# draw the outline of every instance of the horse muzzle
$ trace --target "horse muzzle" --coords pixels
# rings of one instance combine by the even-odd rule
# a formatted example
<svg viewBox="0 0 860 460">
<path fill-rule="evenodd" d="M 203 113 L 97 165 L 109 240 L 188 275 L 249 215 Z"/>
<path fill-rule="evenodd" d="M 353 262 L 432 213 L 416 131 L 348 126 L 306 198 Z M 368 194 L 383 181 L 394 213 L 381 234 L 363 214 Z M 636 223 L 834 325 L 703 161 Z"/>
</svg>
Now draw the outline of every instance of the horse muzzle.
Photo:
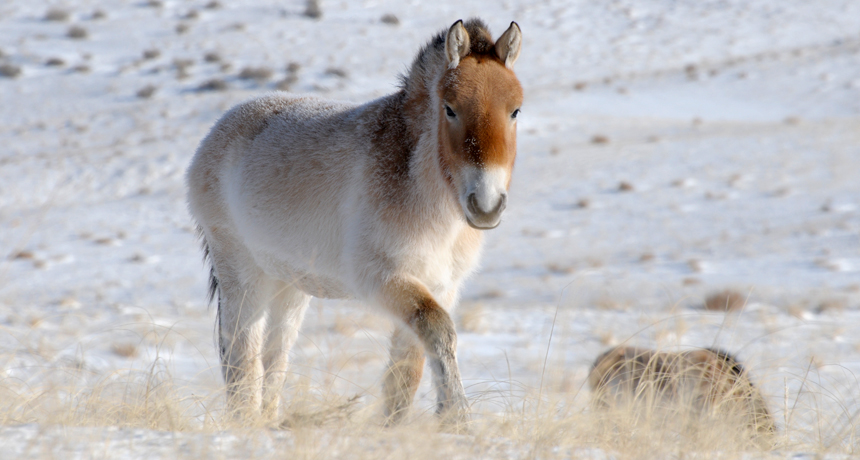
<svg viewBox="0 0 860 460">
<path fill-rule="evenodd" d="M 483 230 L 493 229 L 498 226 L 501 220 L 501 216 L 506 207 L 507 197 L 507 193 L 500 194 L 496 204 L 489 209 L 484 209 L 477 198 L 475 193 L 471 193 L 467 198 L 466 219 L 470 226 L 476 229 Z"/>
</svg>

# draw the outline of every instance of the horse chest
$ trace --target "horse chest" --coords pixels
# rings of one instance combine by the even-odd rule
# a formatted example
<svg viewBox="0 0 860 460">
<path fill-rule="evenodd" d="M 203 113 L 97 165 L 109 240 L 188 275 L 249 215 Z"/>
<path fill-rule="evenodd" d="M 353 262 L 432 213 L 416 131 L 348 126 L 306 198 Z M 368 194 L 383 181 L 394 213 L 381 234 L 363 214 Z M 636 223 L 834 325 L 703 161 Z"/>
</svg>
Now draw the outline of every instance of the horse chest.
<svg viewBox="0 0 860 460">
<path fill-rule="evenodd" d="M 454 289 L 458 289 L 463 278 L 476 266 L 479 247 L 475 245 L 463 244 L 462 235 L 456 237 L 436 240 L 429 239 L 416 243 L 409 248 L 408 256 L 404 258 L 402 269 L 420 280 L 437 296 L 443 295 Z"/>
</svg>

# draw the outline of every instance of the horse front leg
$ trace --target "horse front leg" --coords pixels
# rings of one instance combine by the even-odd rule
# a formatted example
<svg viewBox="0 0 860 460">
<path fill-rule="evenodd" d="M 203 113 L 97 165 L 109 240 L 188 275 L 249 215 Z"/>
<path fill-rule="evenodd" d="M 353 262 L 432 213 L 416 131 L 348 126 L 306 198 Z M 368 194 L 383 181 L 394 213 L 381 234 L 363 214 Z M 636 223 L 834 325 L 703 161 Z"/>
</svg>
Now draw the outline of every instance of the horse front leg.
<svg viewBox="0 0 860 460">
<path fill-rule="evenodd" d="M 437 392 L 437 413 L 445 424 L 460 430 L 468 420 L 468 405 L 462 384 L 456 356 L 457 337 L 453 322 L 447 312 L 443 309 L 424 285 L 417 280 L 400 277 L 392 279 L 385 283 L 382 290 L 382 302 L 387 309 L 402 321 L 415 334 L 422 345 L 430 363 Z M 412 390 L 403 387 L 402 382 L 398 387 L 402 395 Z"/>
<path fill-rule="evenodd" d="M 386 425 L 392 425 L 399 423 L 408 413 L 422 377 L 425 360 L 425 354 L 422 344 L 411 330 L 407 326 L 398 324 L 392 334 L 390 354 L 391 360 L 383 381 L 383 390 L 385 407 Z"/>
</svg>

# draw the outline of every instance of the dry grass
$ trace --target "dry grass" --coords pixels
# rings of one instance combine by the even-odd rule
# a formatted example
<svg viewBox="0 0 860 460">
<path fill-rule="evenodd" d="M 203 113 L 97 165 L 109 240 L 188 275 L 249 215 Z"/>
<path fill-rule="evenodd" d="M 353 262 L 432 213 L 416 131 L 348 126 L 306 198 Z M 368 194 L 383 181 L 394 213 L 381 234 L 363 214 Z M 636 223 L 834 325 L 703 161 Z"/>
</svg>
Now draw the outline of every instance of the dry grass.
<svg viewBox="0 0 860 460">
<path fill-rule="evenodd" d="M 284 392 L 287 406 L 275 421 L 237 420 L 225 413 L 223 388 L 201 386 L 175 378 L 170 361 L 158 351 L 169 343 L 170 333 L 149 331 L 140 344 L 116 340 L 109 350 L 129 361 L 129 367 L 108 373 L 93 372 L 83 357 L 58 361 L 48 358 L 49 353 L 28 347 L 24 350 L 3 350 L 0 360 L 7 375 L 0 382 L 0 443 L 21 424 L 33 424 L 40 429 L 26 452 L 53 452 L 73 445 L 85 457 L 102 452 L 109 437 L 110 447 L 128 449 L 137 456 L 156 448 L 169 458 L 284 458 L 470 458 L 689 458 L 731 458 L 746 452 L 753 454 L 773 449 L 825 453 L 854 453 L 856 422 L 850 413 L 836 414 L 822 412 L 817 403 L 840 396 L 819 383 L 828 364 L 822 361 L 795 375 L 801 390 L 786 393 L 776 434 L 766 443 L 756 442 L 734 419 L 718 413 L 685 410 L 685 406 L 663 406 L 643 389 L 639 398 L 652 403 L 645 408 L 619 405 L 599 410 L 591 404 L 589 392 L 562 363 L 537 364 L 537 373 L 545 373 L 539 387 L 523 384 L 513 375 L 485 382 L 467 382 L 467 388 L 482 385 L 489 390 L 469 390 L 474 407 L 468 434 L 452 435 L 441 432 L 434 416 L 419 404 L 407 425 L 384 429 L 377 388 L 368 388 L 362 395 L 344 394 L 309 377 L 309 370 L 299 365 L 292 371 L 298 376 Z M 487 312 L 480 305 L 464 311 L 464 324 Z M 332 355 L 321 359 L 335 362 L 323 371 L 336 377 L 343 367 Z M 156 345 L 154 356 L 143 351 L 147 343 Z M 26 356 L 30 365 L 21 366 L 21 356 Z M 55 458 L 45 453 L 30 458 Z M 332 350 L 348 355 L 355 350 Z M 752 368 L 753 379 L 762 377 Z M 617 341 L 607 336 L 606 344 Z"/>
</svg>

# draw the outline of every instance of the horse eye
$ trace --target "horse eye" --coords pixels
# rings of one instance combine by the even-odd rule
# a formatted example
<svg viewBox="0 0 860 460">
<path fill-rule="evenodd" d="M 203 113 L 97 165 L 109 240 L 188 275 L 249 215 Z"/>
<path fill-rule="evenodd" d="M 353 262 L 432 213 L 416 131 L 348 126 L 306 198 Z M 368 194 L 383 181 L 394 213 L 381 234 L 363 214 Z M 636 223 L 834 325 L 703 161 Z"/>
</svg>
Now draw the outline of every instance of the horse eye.
<svg viewBox="0 0 860 460">
<path fill-rule="evenodd" d="M 520 113 L 520 109 L 516 109 L 512 112 L 511 117 L 512 119 L 516 119 L 519 113 Z"/>
<path fill-rule="evenodd" d="M 456 113 L 448 106 L 446 105 L 445 107 L 446 111 L 446 115 L 451 118 L 452 118 L 456 117 Z"/>
</svg>

